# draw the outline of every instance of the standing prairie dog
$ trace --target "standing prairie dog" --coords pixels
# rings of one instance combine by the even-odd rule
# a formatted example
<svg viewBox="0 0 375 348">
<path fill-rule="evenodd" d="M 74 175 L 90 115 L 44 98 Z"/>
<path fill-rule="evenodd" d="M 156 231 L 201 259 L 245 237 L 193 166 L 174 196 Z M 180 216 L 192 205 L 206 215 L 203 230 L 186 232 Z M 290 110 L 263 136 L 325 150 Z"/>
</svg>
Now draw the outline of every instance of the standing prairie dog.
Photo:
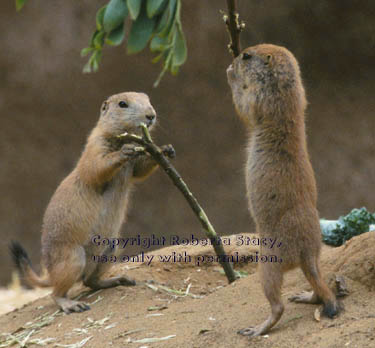
<svg viewBox="0 0 375 348">
<path fill-rule="evenodd" d="M 97 263 L 92 260 L 92 255 L 108 254 L 109 250 L 101 250 L 90 241 L 95 234 L 107 238 L 117 238 L 124 220 L 126 212 L 129 193 L 134 181 L 145 178 L 158 166 L 149 155 L 136 153 L 135 144 L 123 144 L 117 140 L 117 136 L 125 132 L 139 134 L 142 122 L 151 129 L 156 120 L 156 114 L 147 95 L 142 93 L 129 92 L 111 96 L 102 105 L 99 121 L 89 136 L 84 150 L 75 168 L 62 182 L 54 194 L 45 212 L 42 230 L 42 265 L 47 271 L 46 276 L 40 277 L 32 270 L 30 261 L 25 251 L 19 243 L 14 242 L 10 245 L 14 261 L 27 282 L 31 285 L 44 287 L 53 286 L 52 295 L 56 303 L 65 313 L 80 312 L 90 308 L 85 303 L 68 299 L 67 292 L 75 283 L 82 280 L 85 285 L 93 289 L 100 289 L 114 287 L 120 285 L 135 285 L 134 281 L 123 276 L 106 279 L 99 279 L 111 263 Z M 173 158 L 174 151 L 170 144 L 162 147 L 164 153 Z"/>
<path fill-rule="evenodd" d="M 261 255 L 276 255 L 281 262 L 266 262 L 258 264 L 264 293 L 270 303 L 272 312 L 268 319 L 258 326 L 243 329 L 238 332 L 246 336 L 255 336 L 267 333 L 278 321 L 283 313 L 284 308 L 281 298 L 281 290 L 284 272 L 299 266 L 312 286 L 314 292 L 293 296 L 290 301 L 307 303 L 324 303 L 323 313 L 332 318 L 338 313 L 339 309 L 336 298 L 322 278 L 319 267 L 319 257 L 321 246 L 321 234 L 318 213 L 316 208 L 317 194 L 315 179 L 307 150 L 304 117 L 306 101 L 298 64 L 293 55 L 285 48 L 267 44 L 246 48 L 232 63 L 227 70 L 228 81 L 231 86 L 234 104 L 237 112 L 247 125 L 249 135 L 248 154 L 246 169 L 246 181 L 250 212 L 256 224 L 257 231 L 261 237 L 275 238 L 283 244 L 278 248 L 270 250 L 265 246 L 261 246 Z"/>
</svg>

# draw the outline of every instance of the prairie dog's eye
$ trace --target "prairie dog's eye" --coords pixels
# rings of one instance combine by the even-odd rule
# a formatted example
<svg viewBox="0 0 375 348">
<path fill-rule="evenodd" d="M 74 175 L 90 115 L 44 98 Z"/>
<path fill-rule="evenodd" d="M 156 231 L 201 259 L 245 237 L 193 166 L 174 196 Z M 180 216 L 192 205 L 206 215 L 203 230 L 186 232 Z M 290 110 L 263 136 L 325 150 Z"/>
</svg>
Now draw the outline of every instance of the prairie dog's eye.
<svg viewBox="0 0 375 348">
<path fill-rule="evenodd" d="M 120 101 L 118 105 L 119 105 L 119 107 L 123 108 L 127 108 L 128 106 L 128 104 L 124 101 Z"/>
<path fill-rule="evenodd" d="M 252 55 L 251 55 L 247 53 L 243 53 L 242 58 L 244 60 L 248 60 L 252 58 Z"/>
</svg>

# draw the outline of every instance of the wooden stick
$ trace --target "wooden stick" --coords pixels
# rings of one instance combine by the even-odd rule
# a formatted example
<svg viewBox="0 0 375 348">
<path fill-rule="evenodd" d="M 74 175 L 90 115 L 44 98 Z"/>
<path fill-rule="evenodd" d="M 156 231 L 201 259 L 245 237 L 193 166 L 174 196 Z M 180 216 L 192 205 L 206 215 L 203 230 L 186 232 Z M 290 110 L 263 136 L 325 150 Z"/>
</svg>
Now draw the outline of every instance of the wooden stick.
<svg viewBox="0 0 375 348">
<path fill-rule="evenodd" d="M 239 15 L 237 11 L 237 0 L 227 0 L 228 15 L 224 15 L 224 20 L 227 27 L 228 32 L 230 36 L 230 43 L 228 46 L 230 52 L 234 58 L 238 56 L 241 50 L 239 37 L 241 32 L 245 26 L 245 24 L 239 22 Z"/>
<path fill-rule="evenodd" d="M 141 126 L 143 134 L 143 137 L 138 136 L 133 134 L 125 133 L 119 137 L 127 142 L 133 142 L 143 146 L 146 150 L 164 170 L 183 195 L 200 222 L 212 244 L 216 254 L 218 256 L 219 262 L 223 268 L 229 283 L 235 281 L 238 277 L 233 269 L 232 264 L 229 262 L 224 250 L 220 237 L 218 237 L 206 214 L 188 187 L 172 164 L 170 162 L 164 155 L 161 149 L 153 142 L 147 127 L 143 123 Z"/>
</svg>

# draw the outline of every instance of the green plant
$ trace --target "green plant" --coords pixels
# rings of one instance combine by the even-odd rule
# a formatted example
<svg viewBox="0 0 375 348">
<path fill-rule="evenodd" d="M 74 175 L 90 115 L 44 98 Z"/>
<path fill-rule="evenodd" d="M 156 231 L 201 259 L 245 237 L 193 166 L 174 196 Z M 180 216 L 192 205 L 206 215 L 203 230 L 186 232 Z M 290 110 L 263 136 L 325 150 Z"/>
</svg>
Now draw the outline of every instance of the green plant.
<svg viewBox="0 0 375 348">
<path fill-rule="evenodd" d="M 343 244 L 346 241 L 357 235 L 367 232 L 373 227 L 370 225 L 375 224 L 375 215 L 368 212 L 366 208 L 363 207 L 359 209 L 353 209 L 348 215 L 344 216 L 340 216 L 338 220 L 336 221 L 322 219 L 320 221 L 322 232 L 323 242 L 328 245 L 339 246 Z"/>
<path fill-rule="evenodd" d="M 96 29 L 92 36 L 89 46 L 81 50 L 81 56 L 91 55 L 83 69 L 84 73 L 94 72 L 98 71 L 104 45 L 117 46 L 123 44 L 126 34 L 126 21 L 131 22 L 131 26 L 127 43 L 127 53 L 132 54 L 140 52 L 150 43 L 150 51 L 158 53 L 151 62 L 156 63 L 162 60 L 163 64 L 162 70 L 154 84 L 156 88 L 167 70 L 174 75 L 178 74 L 179 67 L 185 63 L 187 56 L 187 48 L 181 21 L 181 0 L 109 0 L 107 4 L 99 9 L 96 14 Z M 239 20 L 239 15 L 237 11 L 237 0 L 226 0 L 228 9 L 228 15 L 223 12 L 223 18 L 230 36 L 229 51 L 234 57 L 238 56 L 240 49 L 239 35 L 245 27 L 245 23 Z M 17 12 L 22 9 L 27 0 L 15 0 Z"/>
<path fill-rule="evenodd" d="M 83 70 L 85 72 L 97 71 L 102 55 L 102 51 L 105 44 L 113 46 L 118 46 L 122 44 L 125 38 L 125 22 L 127 18 L 131 21 L 131 25 L 127 42 L 127 54 L 134 54 L 140 52 L 149 44 L 151 51 L 157 53 L 156 57 L 152 60 L 153 64 L 163 60 L 163 67 L 161 72 L 154 85 L 156 87 L 167 70 L 176 75 L 181 65 L 186 61 L 187 55 L 187 48 L 181 21 L 181 0 L 110 0 L 107 4 L 98 10 L 96 16 L 96 30 L 92 36 L 89 47 L 85 48 L 81 51 L 81 56 L 91 55 Z"/>
<path fill-rule="evenodd" d="M 185 37 L 182 29 L 181 14 L 181 0 L 110 0 L 107 4 L 99 9 L 96 14 L 96 29 L 92 36 L 88 47 L 82 49 L 81 54 L 83 56 L 91 55 L 88 61 L 83 68 L 83 72 L 88 73 L 97 71 L 102 57 L 103 48 L 106 44 L 112 46 L 119 46 L 124 42 L 126 31 L 126 21 L 131 22 L 129 34 L 127 41 L 127 54 L 134 54 L 140 52 L 149 44 L 151 51 L 158 53 L 151 62 L 156 63 L 163 60 L 163 66 L 162 70 L 154 84 L 154 88 L 158 85 L 166 71 L 170 71 L 174 75 L 176 75 L 181 65 L 185 63 L 187 56 L 187 49 Z M 25 4 L 26 0 L 15 0 L 17 11 L 21 10 Z"/>
</svg>

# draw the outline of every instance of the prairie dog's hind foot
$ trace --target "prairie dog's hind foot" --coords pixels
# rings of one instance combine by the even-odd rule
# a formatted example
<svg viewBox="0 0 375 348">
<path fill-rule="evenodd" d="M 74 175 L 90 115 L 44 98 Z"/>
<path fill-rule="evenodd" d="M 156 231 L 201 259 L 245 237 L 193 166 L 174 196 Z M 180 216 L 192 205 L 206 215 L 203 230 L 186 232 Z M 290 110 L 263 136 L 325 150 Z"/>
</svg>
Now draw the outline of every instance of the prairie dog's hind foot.
<svg viewBox="0 0 375 348">
<path fill-rule="evenodd" d="M 322 312 L 323 315 L 332 319 L 338 315 L 342 308 L 342 307 L 337 300 L 333 301 L 328 300 L 325 304 L 314 291 L 310 291 L 312 292 L 305 292 L 290 297 L 287 299 L 291 302 L 299 303 L 316 304 L 324 303 L 323 309 Z"/>
<path fill-rule="evenodd" d="M 291 302 L 299 303 L 318 304 L 322 303 L 321 299 L 319 299 L 319 298 L 315 292 L 311 291 L 312 292 L 305 292 L 298 294 L 292 296 L 287 299 Z"/>
<path fill-rule="evenodd" d="M 124 276 L 120 276 L 118 277 L 114 277 L 106 279 L 95 279 L 97 278 L 89 279 L 83 283 L 84 284 L 94 290 L 105 289 L 106 289 L 119 286 L 134 286 L 136 285 L 136 281 L 132 279 L 128 278 Z"/>
<path fill-rule="evenodd" d="M 275 303 L 271 305 L 272 312 L 270 316 L 262 323 L 261 324 L 254 327 L 249 327 L 238 331 L 237 333 L 241 335 L 246 336 L 252 337 L 266 334 L 279 320 L 283 314 L 284 308 L 283 304 L 280 301 L 279 303 Z M 266 295 L 270 295 L 266 291 Z"/>
<path fill-rule="evenodd" d="M 340 304 L 337 300 L 335 301 L 329 301 L 325 303 L 324 304 L 322 312 L 323 315 L 331 319 L 336 318 L 338 315 L 343 309 L 342 304 Z"/>
<path fill-rule="evenodd" d="M 88 310 L 90 310 L 90 306 L 83 302 L 74 300 L 71 300 L 65 297 L 55 297 L 54 300 L 59 307 L 67 314 L 70 314 L 76 312 L 82 312 Z"/>
<path fill-rule="evenodd" d="M 239 334 L 243 336 L 251 337 L 255 337 L 260 335 L 265 334 L 268 332 L 269 328 L 267 326 L 266 328 L 264 324 L 260 324 L 262 325 L 257 325 L 259 326 L 245 328 L 238 331 L 236 332 Z"/>
<path fill-rule="evenodd" d="M 123 276 L 119 277 L 116 277 L 108 279 L 115 283 L 114 287 L 115 286 L 120 286 L 118 285 L 127 286 L 134 286 L 136 285 L 136 281 L 127 277 Z"/>
<path fill-rule="evenodd" d="M 260 334 L 257 329 L 257 327 L 250 327 L 242 329 L 236 332 L 239 334 L 245 336 L 252 337 L 260 335 Z"/>
</svg>

